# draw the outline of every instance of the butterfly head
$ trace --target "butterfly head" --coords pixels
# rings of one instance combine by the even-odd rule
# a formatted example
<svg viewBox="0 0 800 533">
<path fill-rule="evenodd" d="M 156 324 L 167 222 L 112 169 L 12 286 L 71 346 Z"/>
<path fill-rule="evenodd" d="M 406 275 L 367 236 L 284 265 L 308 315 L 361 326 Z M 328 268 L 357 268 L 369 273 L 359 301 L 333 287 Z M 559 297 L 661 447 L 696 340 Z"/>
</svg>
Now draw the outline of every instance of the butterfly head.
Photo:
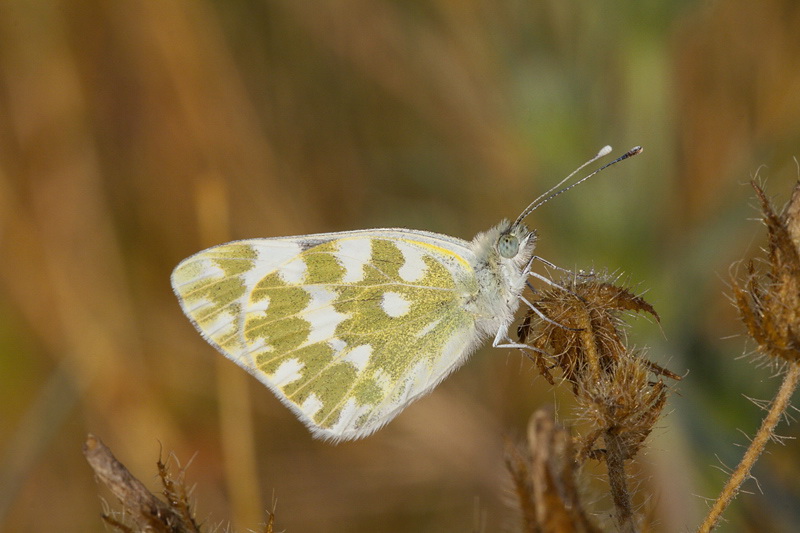
<svg viewBox="0 0 800 533">
<path fill-rule="evenodd" d="M 498 264 L 504 264 L 512 273 L 521 271 L 533 255 L 536 242 L 536 232 L 531 230 L 525 225 L 521 223 L 511 223 L 504 221 L 492 231 L 487 233 L 490 240 L 488 244 L 492 246 Z"/>
<path fill-rule="evenodd" d="M 524 224 L 513 224 L 500 231 L 495 247 L 500 257 L 507 259 L 514 259 L 521 255 L 527 260 L 532 252 L 535 242 L 535 232 L 530 231 Z"/>
</svg>

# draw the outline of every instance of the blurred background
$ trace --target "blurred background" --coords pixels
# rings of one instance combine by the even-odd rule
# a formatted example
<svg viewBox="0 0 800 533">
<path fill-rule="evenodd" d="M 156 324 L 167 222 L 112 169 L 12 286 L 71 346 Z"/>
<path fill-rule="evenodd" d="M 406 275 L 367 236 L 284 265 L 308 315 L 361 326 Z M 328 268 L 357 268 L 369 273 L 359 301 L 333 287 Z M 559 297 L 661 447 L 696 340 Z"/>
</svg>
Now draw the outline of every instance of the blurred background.
<svg viewBox="0 0 800 533">
<path fill-rule="evenodd" d="M 157 491 L 156 460 L 171 451 L 186 465 L 200 520 L 254 530 L 274 506 L 279 531 L 515 531 L 518 524 L 503 463 L 504 440 L 521 438 L 534 409 L 556 403 L 562 420 L 570 418 L 569 392 L 549 386 L 529 361 L 515 351 L 484 348 L 443 384 L 370 439 L 333 446 L 315 440 L 269 391 L 207 346 L 182 314 L 168 284 L 171 270 L 181 259 L 209 245 L 235 239 L 397 226 L 431 230 L 468 239 L 506 217 L 515 217 L 528 202 L 609 143 L 617 155 L 640 143 L 646 152 L 537 210 L 528 222 L 540 232 L 539 254 L 564 268 L 605 269 L 620 274 L 658 310 L 663 322 L 636 320 L 631 341 L 683 378 L 640 463 L 639 488 L 663 531 L 692 530 L 727 476 L 720 470 L 735 465 L 763 413 L 749 398 L 770 400 L 778 386 L 775 368 L 754 357 L 727 296 L 731 263 L 757 253 L 765 238 L 748 180 L 757 175 L 780 207 L 799 175 L 800 127 L 800 4 L 792 0 L 597 2 L 444 0 L 323 2 L 307 0 L 8 2 L 0 5 L 0 529 L 8 531 L 103 531 L 99 513 L 117 503 L 96 482 L 80 451 L 87 432 L 97 434 L 138 477 Z M 791 531 L 800 520 L 800 454 L 796 440 L 770 449 L 720 531 Z M 612 507 L 607 494 L 591 488 L 598 511 Z M 798 424 L 778 428 L 781 435 L 798 436 Z"/>
</svg>

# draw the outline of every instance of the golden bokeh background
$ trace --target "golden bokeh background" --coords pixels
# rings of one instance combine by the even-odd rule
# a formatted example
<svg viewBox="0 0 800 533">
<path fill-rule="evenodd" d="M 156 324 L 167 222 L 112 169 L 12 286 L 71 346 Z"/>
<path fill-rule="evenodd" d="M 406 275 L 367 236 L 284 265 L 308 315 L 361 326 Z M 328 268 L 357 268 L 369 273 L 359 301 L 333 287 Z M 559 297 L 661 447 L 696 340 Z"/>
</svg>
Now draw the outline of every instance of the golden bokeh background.
<svg viewBox="0 0 800 533">
<path fill-rule="evenodd" d="M 726 476 L 717 467 L 736 464 L 762 413 L 748 398 L 770 399 L 778 385 L 774 368 L 753 359 L 726 293 L 732 262 L 756 254 L 764 239 L 747 181 L 758 174 L 780 205 L 799 176 L 795 157 L 800 151 L 800 5 L 793 0 L 613 2 L 390 0 L 76 1 L 31 2 L 10 0 L 0 3 L 0 529 L 8 531 L 103 531 L 99 513 L 116 502 L 96 482 L 80 451 L 87 432 L 100 436 L 138 477 L 157 490 L 156 459 L 172 451 L 188 468 L 199 517 L 209 525 L 231 522 L 238 531 L 256 528 L 275 504 L 277 529 L 289 531 L 515 531 L 517 524 L 503 462 L 503 440 L 523 436 L 529 415 L 541 405 L 557 403 L 562 421 L 570 418 L 569 394 L 548 385 L 518 352 L 485 348 L 431 394 L 367 440 L 333 446 L 314 440 L 270 392 L 207 346 L 181 313 L 169 285 L 169 272 L 183 257 L 223 240 L 395 226 L 432 230 L 468 239 L 505 217 L 514 217 L 531 200 L 608 143 L 620 153 L 640 143 L 646 151 L 541 208 L 528 221 L 541 232 L 539 254 L 563 267 L 619 271 L 662 315 L 661 325 L 638 319 L 631 336 L 653 359 L 685 377 L 640 463 L 639 490 L 654 506 L 660 532 L 695 528 Z M 800 519 L 800 454 L 796 440 L 772 445 L 757 469 L 720 531 L 792 531 Z M 598 510 L 611 508 L 608 496 L 593 488 Z M 783 435 L 797 436 L 795 424 L 779 428 Z"/>
</svg>

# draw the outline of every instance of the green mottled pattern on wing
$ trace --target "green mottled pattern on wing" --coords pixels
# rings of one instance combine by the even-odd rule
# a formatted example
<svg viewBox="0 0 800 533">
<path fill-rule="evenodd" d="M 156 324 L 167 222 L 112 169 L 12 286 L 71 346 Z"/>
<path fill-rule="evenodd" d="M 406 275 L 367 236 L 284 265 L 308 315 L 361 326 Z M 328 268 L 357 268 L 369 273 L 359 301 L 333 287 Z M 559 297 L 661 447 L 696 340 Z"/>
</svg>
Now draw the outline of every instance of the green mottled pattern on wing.
<svg viewBox="0 0 800 533">
<path fill-rule="evenodd" d="M 474 318 L 462 308 L 464 295 L 478 290 L 467 264 L 450 250 L 410 238 L 399 240 L 372 235 L 357 235 L 316 242 L 298 242 L 296 252 L 278 265 L 260 260 L 270 254 L 270 243 L 280 240 L 240 241 L 201 252 L 177 268 L 173 279 L 186 312 L 205 336 L 229 357 L 253 373 L 284 398 L 309 425 L 335 432 L 356 433 L 381 426 L 414 396 L 438 382 L 459 359 L 474 330 Z M 339 254 L 344 239 L 356 239 L 348 245 L 364 246 L 370 259 L 352 259 L 345 266 Z M 415 252 L 418 275 L 411 280 L 402 270 L 408 261 L 409 248 Z M 386 294 L 409 305 L 398 312 L 387 313 Z M 358 362 L 347 358 L 356 349 L 369 352 L 368 359 Z M 353 265 L 362 269 L 355 281 L 346 275 Z M 281 271 L 292 263 L 294 275 L 289 277 Z M 297 275 L 298 259 L 306 269 Z M 466 340 L 452 342 L 461 334 Z"/>
</svg>

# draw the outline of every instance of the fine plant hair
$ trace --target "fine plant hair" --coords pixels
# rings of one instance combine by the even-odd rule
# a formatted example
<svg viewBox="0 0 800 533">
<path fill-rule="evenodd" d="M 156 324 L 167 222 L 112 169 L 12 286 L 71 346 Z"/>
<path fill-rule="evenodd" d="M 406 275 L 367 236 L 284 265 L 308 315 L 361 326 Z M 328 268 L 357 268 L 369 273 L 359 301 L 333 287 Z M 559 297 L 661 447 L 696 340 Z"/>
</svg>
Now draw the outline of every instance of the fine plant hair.
<svg viewBox="0 0 800 533">
<path fill-rule="evenodd" d="M 529 296 L 532 308 L 517 327 L 518 340 L 531 347 L 525 353 L 550 385 L 566 387 L 573 393 L 577 415 L 571 418 L 544 407 L 531 415 L 524 444 L 507 439 L 505 461 L 519 518 L 518 530 L 525 532 L 624 532 L 657 531 L 652 503 L 658 495 L 644 494 L 646 486 L 635 479 L 634 462 L 661 416 L 680 376 L 647 359 L 645 350 L 629 346 L 624 318 L 641 313 L 660 320 L 653 306 L 619 282 L 619 276 L 570 273 Z M 800 380 L 800 182 L 796 185 L 789 204 L 778 214 L 759 185 L 753 182 L 768 235 L 764 258 L 746 261 L 731 277 L 732 298 L 744 326 L 761 354 L 781 370 L 784 379 L 740 462 L 734 469 L 696 531 L 711 532 L 750 475 L 752 467 L 770 440 L 777 440 L 774 430 L 790 406 L 790 399 Z M 102 520 L 116 531 L 198 532 L 215 530 L 197 522 L 185 481 L 185 467 L 175 477 L 160 458 L 156 466 L 166 502 L 148 491 L 96 436 L 89 435 L 83 451 L 98 480 L 109 488 L 122 505 L 123 513 L 103 513 Z M 596 494 L 588 495 L 584 485 L 588 463 L 604 464 L 614 523 L 601 523 Z M 274 532 L 275 513 L 267 511 L 263 533 Z"/>
</svg>

